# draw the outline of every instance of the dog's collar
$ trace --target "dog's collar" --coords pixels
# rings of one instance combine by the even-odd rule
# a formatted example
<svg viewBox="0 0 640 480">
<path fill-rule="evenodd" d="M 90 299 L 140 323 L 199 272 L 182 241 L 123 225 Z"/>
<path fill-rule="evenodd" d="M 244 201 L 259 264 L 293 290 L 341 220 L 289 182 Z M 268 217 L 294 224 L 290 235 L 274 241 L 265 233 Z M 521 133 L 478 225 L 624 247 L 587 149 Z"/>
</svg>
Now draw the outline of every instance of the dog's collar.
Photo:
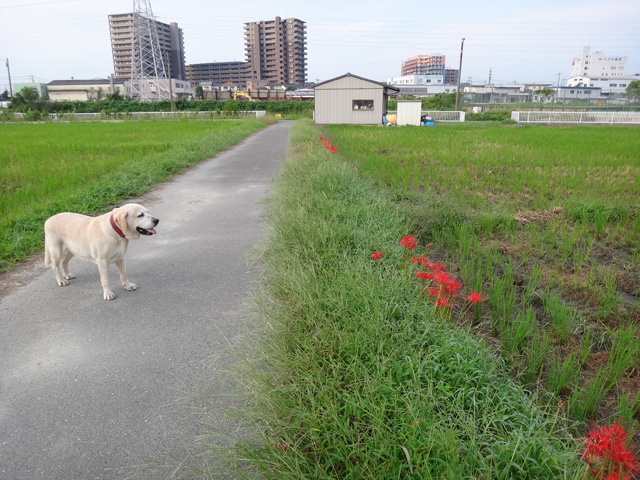
<svg viewBox="0 0 640 480">
<path fill-rule="evenodd" d="M 124 234 L 121 229 L 117 226 L 114 220 L 113 215 L 111 215 L 110 218 L 110 222 L 112 227 L 119 236 L 123 238 L 126 238 Z"/>
</svg>

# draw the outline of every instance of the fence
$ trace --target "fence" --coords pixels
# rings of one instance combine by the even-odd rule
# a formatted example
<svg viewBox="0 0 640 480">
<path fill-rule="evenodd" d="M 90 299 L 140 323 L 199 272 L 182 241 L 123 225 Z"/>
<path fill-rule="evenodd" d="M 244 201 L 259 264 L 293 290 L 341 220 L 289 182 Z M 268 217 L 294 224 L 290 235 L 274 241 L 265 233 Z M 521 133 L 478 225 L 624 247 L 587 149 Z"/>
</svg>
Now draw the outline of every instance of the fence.
<svg viewBox="0 0 640 480">
<path fill-rule="evenodd" d="M 511 113 L 511 119 L 519 123 L 539 123 L 543 124 L 556 123 L 600 124 L 640 124 L 640 112 L 536 112 L 534 111 L 520 112 L 515 111 Z"/>
<path fill-rule="evenodd" d="M 241 110 L 232 112 L 200 111 L 149 112 L 135 112 L 103 113 L 67 113 L 59 114 L 53 113 L 42 116 L 42 120 L 64 121 L 72 119 L 79 120 L 85 119 L 90 120 L 120 120 L 129 119 L 142 120 L 161 119 L 184 118 L 209 118 L 237 116 L 242 117 L 246 117 L 255 116 L 256 119 L 266 114 L 266 111 L 245 111 Z M 20 113 L 13 113 L 14 119 L 23 119 L 26 114 Z"/>
<path fill-rule="evenodd" d="M 465 122 L 465 112 L 461 111 L 421 111 L 421 116 L 430 116 L 434 122 Z M 397 111 L 388 111 L 389 114 L 397 114 Z"/>
</svg>

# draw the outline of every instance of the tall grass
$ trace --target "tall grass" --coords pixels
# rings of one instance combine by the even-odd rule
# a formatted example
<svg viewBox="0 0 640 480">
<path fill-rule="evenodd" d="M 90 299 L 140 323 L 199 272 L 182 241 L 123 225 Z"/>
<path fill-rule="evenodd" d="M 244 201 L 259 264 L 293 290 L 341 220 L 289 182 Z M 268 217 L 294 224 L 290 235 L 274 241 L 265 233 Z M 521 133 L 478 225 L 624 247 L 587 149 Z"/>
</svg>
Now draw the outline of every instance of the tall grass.
<svg viewBox="0 0 640 480">
<path fill-rule="evenodd" d="M 96 214 L 128 198 L 145 192 L 153 185 L 167 180 L 172 175 L 231 146 L 262 127 L 266 124 L 253 120 L 232 121 L 203 121 L 45 124 L 10 124 L 0 125 L 0 215 L 0 273 L 15 263 L 42 248 L 42 224 L 47 217 L 61 211 L 74 211 L 87 214 Z"/>
<path fill-rule="evenodd" d="M 573 478 L 577 468 L 576 446 L 555 411 L 545 411 L 507 376 L 490 350 L 461 330 L 452 329 L 444 320 L 434 317 L 433 309 L 415 287 L 412 272 L 398 241 L 413 229 L 413 220 L 387 196 L 340 159 L 326 152 L 316 141 L 318 132 L 311 122 L 298 121 L 291 131 L 292 154 L 284 165 L 268 208 L 269 234 L 260 256 L 266 265 L 264 297 L 260 303 L 265 322 L 263 341 L 256 357 L 255 381 L 251 385 L 253 403 L 249 413 L 264 436 L 262 444 L 242 444 L 237 455 L 248 460 L 262 478 L 370 479 L 403 478 Z M 383 258 L 376 262 L 369 257 L 373 251 L 383 251 Z"/>
<path fill-rule="evenodd" d="M 510 363 L 513 376 L 555 404 L 559 395 L 578 420 L 615 421 L 620 397 L 634 398 L 640 385 L 638 371 L 628 367 L 628 349 L 616 352 L 617 345 L 593 339 L 617 338 L 616 332 L 637 321 L 640 302 L 638 253 L 640 246 L 637 193 L 640 189 L 640 136 L 636 127 L 594 126 L 438 125 L 434 128 L 365 128 L 353 126 L 327 126 L 322 133 L 328 136 L 350 162 L 379 186 L 384 187 L 415 222 L 415 232 L 423 242 L 433 243 L 436 258 L 445 260 L 453 271 L 458 270 L 465 284 L 488 295 L 488 306 L 483 317 L 460 323 L 489 344 Z M 638 331 L 625 331 L 625 345 L 635 345 L 640 337 Z M 610 365 L 602 365 L 602 356 L 609 353 Z"/>
</svg>

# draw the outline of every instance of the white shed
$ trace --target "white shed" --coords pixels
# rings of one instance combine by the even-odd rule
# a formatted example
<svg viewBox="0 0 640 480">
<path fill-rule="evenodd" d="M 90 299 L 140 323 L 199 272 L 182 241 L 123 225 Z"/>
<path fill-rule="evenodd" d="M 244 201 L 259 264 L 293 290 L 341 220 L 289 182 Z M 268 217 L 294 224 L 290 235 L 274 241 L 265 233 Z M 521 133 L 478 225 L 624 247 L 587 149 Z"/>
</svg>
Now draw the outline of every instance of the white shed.
<svg viewBox="0 0 640 480">
<path fill-rule="evenodd" d="M 353 124 L 376 125 L 381 124 L 383 116 L 387 113 L 388 92 L 399 93 L 399 88 L 348 73 L 339 77 L 315 85 L 314 119 L 317 124 Z"/>
<path fill-rule="evenodd" d="M 420 126 L 421 122 L 421 114 L 422 100 L 398 100 L 397 107 L 397 126 L 404 126 L 409 125 L 416 126 Z"/>
</svg>

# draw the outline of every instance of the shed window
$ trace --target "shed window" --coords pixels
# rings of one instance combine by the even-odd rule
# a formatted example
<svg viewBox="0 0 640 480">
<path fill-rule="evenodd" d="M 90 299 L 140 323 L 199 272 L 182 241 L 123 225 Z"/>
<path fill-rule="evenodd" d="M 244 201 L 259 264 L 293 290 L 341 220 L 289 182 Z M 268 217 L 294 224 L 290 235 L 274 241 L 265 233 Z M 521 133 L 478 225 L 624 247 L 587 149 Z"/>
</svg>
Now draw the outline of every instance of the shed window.
<svg viewBox="0 0 640 480">
<path fill-rule="evenodd" d="M 363 110 L 370 111 L 374 110 L 374 101 L 372 100 L 353 100 L 352 103 L 352 110 Z"/>
</svg>

